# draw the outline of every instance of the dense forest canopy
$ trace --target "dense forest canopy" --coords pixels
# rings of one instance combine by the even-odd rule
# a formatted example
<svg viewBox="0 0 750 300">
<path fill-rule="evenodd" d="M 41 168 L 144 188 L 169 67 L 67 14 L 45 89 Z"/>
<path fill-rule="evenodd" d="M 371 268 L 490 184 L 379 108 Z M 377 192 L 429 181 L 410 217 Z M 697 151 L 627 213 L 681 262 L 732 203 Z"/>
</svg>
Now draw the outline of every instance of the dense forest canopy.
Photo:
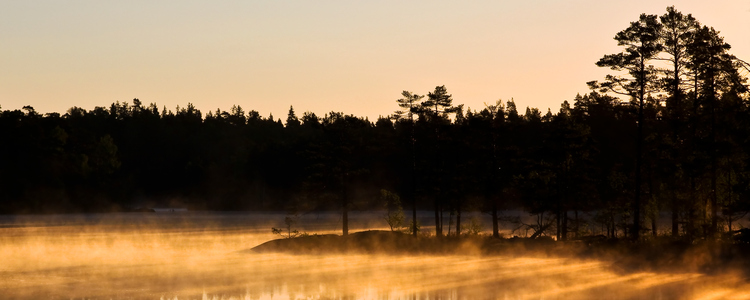
<svg viewBox="0 0 750 300">
<path fill-rule="evenodd" d="M 171 110 L 133 100 L 87 110 L 75 106 L 61 113 L 38 114 L 32 107 L 0 111 L 0 213 L 90 212 L 131 210 L 139 207 L 176 206 L 210 210 L 273 210 L 306 211 L 328 209 L 343 210 L 345 234 L 348 210 L 383 209 L 382 189 L 412 209 L 429 209 L 435 211 L 435 233 L 443 236 L 443 213 L 456 215 L 455 233 L 460 234 L 461 212 L 481 210 L 493 215 L 493 234 L 497 236 L 498 210 L 520 208 L 538 216 L 537 224 L 528 225 L 537 233 L 554 235 L 559 239 L 586 233 L 577 216 L 585 211 L 611 235 L 657 234 L 656 221 L 660 211 L 672 212 L 671 234 L 695 238 L 711 237 L 728 230 L 750 210 L 750 95 L 747 82 L 748 64 L 733 55 L 718 31 L 670 7 L 664 15 L 642 15 L 614 37 L 623 52 L 604 55 L 596 64 L 614 71 L 600 81 L 590 81 L 591 91 L 562 104 L 557 112 L 528 108 L 520 113 L 513 100 L 493 102 L 478 110 L 456 105 L 444 85 L 422 95 L 405 90 L 394 105 L 394 115 L 372 120 L 333 111 L 320 116 L 308 111 L 299 116 L 291 106 L 285 121 L 234 105 L 229 111 L 201 112 L 191 104 Z M 419 224 L 412 223 L 415 235 Z"/>
</svg>

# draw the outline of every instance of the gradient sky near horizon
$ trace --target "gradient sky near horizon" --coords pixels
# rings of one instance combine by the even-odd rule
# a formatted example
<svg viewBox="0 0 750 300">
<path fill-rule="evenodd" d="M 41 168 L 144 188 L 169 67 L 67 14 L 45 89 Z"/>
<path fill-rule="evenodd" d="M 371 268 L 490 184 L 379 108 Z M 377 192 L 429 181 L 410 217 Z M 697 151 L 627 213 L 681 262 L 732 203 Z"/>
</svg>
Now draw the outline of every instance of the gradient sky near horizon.
<svg viewBox="0 0 750 300">
<path fill-rule="evenodd" d="M 746 61 L 750 60 L 750 1 L 608 1 L 595 0 L 548 1 L 281 1 L 141 1 L 12 0 L 0 2 L 0 105 L 4 111 L 30 105 L 40 112 L 66 112 L 72 105 L 88 109 L 134 98 L 173 110 L 190 102 L 202 111 L 229 110 L 233 104 L 284 120 L 291 104 L 299 116 L 306 110 L 321 115 L 333 110 L 373 119 L 393 112 L 402 89 L 424 94 L 443 84 L 458 103 L 477 110 L 499 99 L 514 99 L 520 109 L 529 106 L 556 112 L 563 101 L 588 92 L 586 81 L 602 79 L 610 71 L 593 65 L 603 55 L 621 51 L 612 37 L 644 13 L 662 15 L 669 5 L 720 31 L 732 48 L 731 53 Z"/>
</svg>

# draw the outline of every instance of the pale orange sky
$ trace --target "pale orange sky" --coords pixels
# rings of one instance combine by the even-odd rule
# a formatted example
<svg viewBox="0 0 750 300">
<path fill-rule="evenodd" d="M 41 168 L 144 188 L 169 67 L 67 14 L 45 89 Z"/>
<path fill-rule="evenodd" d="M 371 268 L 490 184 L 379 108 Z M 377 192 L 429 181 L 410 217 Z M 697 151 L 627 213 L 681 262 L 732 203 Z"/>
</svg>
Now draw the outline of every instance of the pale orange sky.
<svg viewBox="0 0 750 300">
<path fill-rule="evenodd" d="M 750 1 L 469 1 L 62 1 L 9 0 L 0 2 L 0 106 L 5 110 L 31 105 L 41 112 L 62 112 L 75 105 L 87 109 L 136 98 L 147 104 L 154 102 L 171 110 L 190 102 L 205 113 L 237 104 L 283 120 L 291 104 L 300 116 L 306 110 L 321 115 L 332 110 L 374 119 L 392 113 L 403 89 L 424 95 L 438 85 L 445 85 L 457 104 L 480 110 L 486 103 L 514 98 L 520 109 L 529 106 L 557 111 L 562 102 L 589 91 L 584 82 L 601 79 L 608 71 L 593 64 L 603 55 L 621 51 L 612 37 L 643 13 L 662 15 L 670 4 L 683 13 L 692 13 L 701 23 L 718 29 L 732 47 L 731 54 L 750 61 Z"/>
</svg>

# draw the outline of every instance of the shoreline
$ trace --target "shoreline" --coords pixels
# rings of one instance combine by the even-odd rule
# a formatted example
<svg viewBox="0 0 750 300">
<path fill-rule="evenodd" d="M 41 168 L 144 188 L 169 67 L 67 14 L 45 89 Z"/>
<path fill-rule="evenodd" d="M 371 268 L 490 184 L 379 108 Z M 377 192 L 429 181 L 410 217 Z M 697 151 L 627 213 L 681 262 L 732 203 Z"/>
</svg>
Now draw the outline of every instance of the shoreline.
<svg viewBox="0 0 750 300">
<path fill-rule="evenodd" d="M 624 273 L 645 272 L 670 273 L 699 273 L 709 275 L 717 275 L 731 273 L 739 273 L 750 282 L 750 244 L 738 243 L 700 241 L 695 244 L 669 238 L 657 238 L 636 243 L 621 239 L 592 238 L 558 242 L 547 238 L 537 239 L 521 238 L 499 239 L 483 236 L 446 237 L 440 238 L 419 236 L 415 239 L 412 235 L 399 232 L 369 230 L 351 233 L 347 236 L 329 234 L 304 236 L 271 240 L 244 251 L 248 253 L 282 253 L 303 255 L 308 254 L 314 255 L 333 254 L 442 255 L 510 256 L 551 257 L 612 262 L 613 270 Z"/>
</svg>

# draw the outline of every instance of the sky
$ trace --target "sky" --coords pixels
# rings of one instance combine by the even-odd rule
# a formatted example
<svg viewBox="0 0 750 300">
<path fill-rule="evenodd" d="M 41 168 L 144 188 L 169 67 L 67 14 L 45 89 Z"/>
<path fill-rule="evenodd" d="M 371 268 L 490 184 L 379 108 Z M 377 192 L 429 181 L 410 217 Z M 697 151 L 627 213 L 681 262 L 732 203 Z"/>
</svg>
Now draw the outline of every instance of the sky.
<svg viewBox="0 0 750 300">
<path fill-rule="evenodd" d="M 520 110 L 528 106 L 556 112 L 563 101 L 588 92 L 586 81 L 599 80 L 612 71 L 594 65 L 604 55 L 623 51 L 612 38 L 642 13 L 662 15 L 671 4 L 679 11 L 692 14 L 700 23 L 716 28 L 732 47 L 731 53 L 749 62 L 750 58 L 750 0 L 685 1 L 603 1 L 599 0 L 537 1 L 328 1 L 198 1 L 194 0 L 156 1 L 0 0 L 0 107 L 5 110 L 31 105 L 40 113 L 63 112 L 74 106 L 90 109 L 136 98 L 172 110 L 189 102 L 202 111 L 229 110 L 234 105 L 284 120 L 291 105 L 299 116 L 306 110 L 320 115 L 333 111 L 376 119 L 394 112 L 403 89 L 422 95 L 444 84 L 456 103 L 477 111 L 498 100 L 514 99 Z"/>
</svg>

